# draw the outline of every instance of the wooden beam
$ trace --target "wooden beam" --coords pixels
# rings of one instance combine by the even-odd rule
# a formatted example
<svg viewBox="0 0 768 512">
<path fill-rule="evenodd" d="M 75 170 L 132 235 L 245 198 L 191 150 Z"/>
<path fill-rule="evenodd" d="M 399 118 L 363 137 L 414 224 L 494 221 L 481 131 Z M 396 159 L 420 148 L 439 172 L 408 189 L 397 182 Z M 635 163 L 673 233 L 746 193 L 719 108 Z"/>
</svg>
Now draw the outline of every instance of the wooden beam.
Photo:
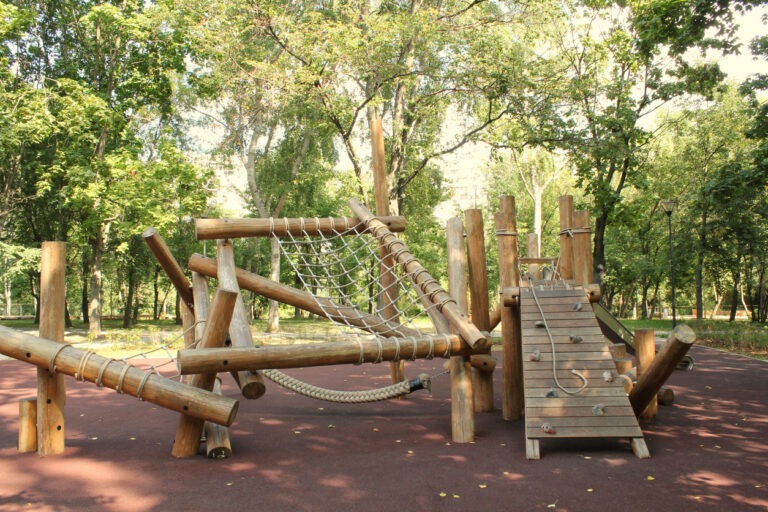
<svg viewBox="0 0 768 512">
<path fill-rule="evenodd" d="M 451 393 L 451 411 L 452 441 L 458 443 L 468 443 L 474 441 L 475 426 L 471 368 L 469 356 L 458 355 L 450 357 Z M 467 306 L 466 256 L 463 237 L 464 233 L 463 225 L 460 219 L 454 217 L 447 220 L 446 233 L 448 260 L 448 272 L 449 290 L 458 307 L 465 311 Z"/>
<path fill-rule="evenodd" d="M 502 327 L 502 339 L 504 360 L 502 366 L 502 415 L 505 420 L 521 419 L 523 413 L 524 401 L 522 362 L 522 336 L 519 306 L 501 308 L 500 315 Z M 495 224 L 497 232 L 499 269 L 499 283 L 502 288 L 517 287 L 521 284 L 518 268 L 517 233 L 515 202 L 513 196 L 502 196 L 500 202 L 500 210 L 495 216 Z"/>
<path fill-rule="evenodd" d="M 62 242 L 43 242 L 42 247 L 40 285 L 40 317 L 39 330 L 40 336 L 59 343 L 64 343 L 66 279 L 66 244 Z M 66 386 L 63 376 L 46 368 L 37 368 L 37 449 L 39 455 L 49 455 L 62 454 L 65 449 L 65 422 L 64 411 L 66 399 Z"/>
<path fill-rule="evenodd" d="M 471 315 L 472 321 L 479 330 L 485 332 L 490 332 L 490 323 L 487 270 L 483 218 L 480 209 L 470 209 L 465 211 L 465 221 L 467 253 L 467 262 L 468 266 Z M 474 369 L 472 386 L 474 397 L 474 407 L 476 412 L 489 412 L 493 410 L 494 404 L 493 375 L 491 371 Z"/>
<path fill-rule="evenodd" d="M 182 269 L 170 251 L 162 237 L 159 235 L 154 227 L 150 227 L 142 233 L 142 237 L 175 288 L 182 302 L 192 311 L 194 311 L 194 304 L 190 284 Z"/>
<path fill-rule="evenodd" d="M 251 237 L 285 236 L 320 235 L 331 235 L 337 232 L 349 232 L 349 234 L 356 234 L 368 232 L 366 227 L 358 218 L 341 217 L 337 218 L 281 218 L 211 219 L 195 219 L 195 231 L 197 240 L 206 240 Z M 381 219 L 392 232 L 401 232 L 405 230 L 406 220 L 402 217 L 387 216 Z"/>
<path fill-rule="evenodd" d="M 431 337 L 391 338 L 378 338 L 374 340 L 343 341 L 321 344 L 272 345 L 250 348 L 232 348 L 181 350 L 178 354 L 179 371 L 183 374 L 208 373 L 244 370 L 279 369 L 346 364 L 370 363 L 400 359 L 443 357 L 447 355 L 471 355 L 477 353 L 457 335 L 440 335 Z"/>
<path fill-rule="evenodd" d="M 219 284 L 222 288 L 237 292 L 236 302 L 229 327 L 229 335 L 232 347 L 241 347 L 246 348 L 255 346 L 251 331 L 249 319 L 240 291 L 236 275 L 236 269 L 232 244 L 227 240 L 218 240 L 217 245 L 217 272 Z M 250 399 L 257 399 L 264 395 L 266 389 L 263 377 L 255 372 L 242 371 L 233 373 L 244 397 Z"/>
</svg>

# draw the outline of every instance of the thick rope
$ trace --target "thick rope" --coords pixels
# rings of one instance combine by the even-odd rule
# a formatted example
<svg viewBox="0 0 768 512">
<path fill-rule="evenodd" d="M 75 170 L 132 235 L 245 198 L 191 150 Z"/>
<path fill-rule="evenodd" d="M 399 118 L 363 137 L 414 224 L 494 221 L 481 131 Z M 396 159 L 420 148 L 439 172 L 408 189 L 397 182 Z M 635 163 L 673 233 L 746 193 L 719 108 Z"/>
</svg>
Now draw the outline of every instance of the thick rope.
<svg viewBox="0 0 768 512">
<path fill-rule="evenodd" d="M 414 389 L 414 383 L 410 381 L 404 381 L 379 389 L 355 391 L 342 391 L 323 388 L 309 384 L 277 370 L 263 370 L 262 375 L 279 385 L 304 396 L 320 400 L 338 403 L 366 403 L 387 400 L 408 394 L 417 389 L 429 389 L 430 377 L 425 374 L 419 376 L 419 380 L 422 385 Z"/>
</svg>

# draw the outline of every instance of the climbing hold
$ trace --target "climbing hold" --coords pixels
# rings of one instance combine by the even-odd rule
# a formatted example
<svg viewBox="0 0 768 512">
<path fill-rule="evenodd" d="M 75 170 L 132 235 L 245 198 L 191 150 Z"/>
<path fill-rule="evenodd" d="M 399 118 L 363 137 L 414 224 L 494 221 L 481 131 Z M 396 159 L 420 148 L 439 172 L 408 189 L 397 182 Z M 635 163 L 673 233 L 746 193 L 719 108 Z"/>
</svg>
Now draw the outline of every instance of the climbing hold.
<svg viewBox="0 0 768 512">
<path fill-rule="evenodd" d="M 553 387 L 551 387 L 544 397 L 549 398 L 557 398 L 558 396 L 557 390 Z"/>
<path fill-rule="evenodd" d="M 533 352 L 528 355 L 529 361 L 540 361 L 541 359 L 541 354 L 539 350 L 536 350 Z"/>
<path fill-rule="evenodd" d="M 605 370 L 602 375 L 604 380 L 604 381 L 609 383 L 613 382 L 614 378 L 613 372 L 609 370 Z"/>
<path fill-rule="evenodd" d="M 538 328 L 542 328 L 546 327 L 546 325 L 544 321 L 536 321 L 534 325 Z"/>
<path fill-rule="evenodd" d="M 580 303 L 575 303 L 573 306 L 573 311 L 581 311 L 582 309 L 582 304 Z"/>
<path fill-rule="evenodd" d="M 573 343 L 581 343 L 583 340 L 584 339 L 580 336 L 576 335 L 570 335 L 570 341 Z"/>
<path fill-rule="evenodd" d="M 593 415 L 597 416 L 601 416 L 605 414 L 605 406 L 606 405 L 598 403 L 600 404 L 597 404 L 592 407 L 592 411 Z"/>
<path fill-rule="evenodd" d="M 541 431 L 546 434 L 556 434 L 556 429 L 551 424 L 547 423 L 543 423 L 541 426 Z"/>
</svg>

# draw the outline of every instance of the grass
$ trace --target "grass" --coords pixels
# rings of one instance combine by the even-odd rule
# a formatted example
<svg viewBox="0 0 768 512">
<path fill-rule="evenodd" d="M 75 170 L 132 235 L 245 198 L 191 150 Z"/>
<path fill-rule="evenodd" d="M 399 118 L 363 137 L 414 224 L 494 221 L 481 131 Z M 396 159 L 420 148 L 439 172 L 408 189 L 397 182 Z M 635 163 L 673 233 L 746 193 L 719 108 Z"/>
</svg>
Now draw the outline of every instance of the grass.
<svg viewBox="0 0 768 512">
<path fill-rule="evenodd" d="M 756 358 L 768 360 L 768 324 L 762 324 L 745 321 L 728 322 L 727 320 L 706 320 L 684 319 L 678 323 L 683 323 L 691 327 L 697 333 L 697 344 L 711 347 Z M 633 331 L 638 328 L 653 328 L 660 336 L 665 337 L 672 328 L 672 321 L 667 319 L 657 319 L 649 320 L 622 320 L 623 324 Z"/>
</svg>

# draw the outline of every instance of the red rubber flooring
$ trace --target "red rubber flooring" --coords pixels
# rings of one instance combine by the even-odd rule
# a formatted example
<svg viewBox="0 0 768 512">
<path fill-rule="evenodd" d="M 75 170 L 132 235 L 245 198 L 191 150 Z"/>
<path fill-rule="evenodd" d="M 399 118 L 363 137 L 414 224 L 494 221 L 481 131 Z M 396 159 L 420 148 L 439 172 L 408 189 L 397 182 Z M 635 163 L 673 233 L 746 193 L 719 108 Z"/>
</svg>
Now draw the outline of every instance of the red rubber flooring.
<svg viewBox="0 0 768 512">
<path fill-rule="evenodd" d="M 476 443 L 462 445 L 451 443 L 448 377 L 436 378 L 432 394 L 421 391 L 404 400 L 360 405 L 339 405 L 314 401 L 270 385 L 266 396 L 257 401 L 243 401 L 231 431 L 233 458 L 213 461 L 202 456 L 177 460 L 170 455 L 178 414 L 68 378 L 67 449 L 63 456 L 43 457 L 17 453 L 18 399 L 34 395 L 35 369 L 17 361 L 0 361 L 0 511 L 317 511 L 487 511 L 749 511 L 768 511 L 768 363 L 694 346 L 695 370 L 675 372 L 670 381 L 676 394 L 675 406 L 660 408 L 659 419 L 644 428 L 652 459 L 636 460 L 626 441 L 541 441 L 542 460 L 526 461 L 523 422 L 505 422 L 499 412 L 476 415 Z M 317 385 L 350 389 L 386 385 L 389 367 L 370 365 L 320 368 L 291 372 Z M 408 363 L 408 375 L 442 370 L 442 360 Z M 226 381 L 225 394 L 237 395 L 231 381 Z"/>
</svg>

